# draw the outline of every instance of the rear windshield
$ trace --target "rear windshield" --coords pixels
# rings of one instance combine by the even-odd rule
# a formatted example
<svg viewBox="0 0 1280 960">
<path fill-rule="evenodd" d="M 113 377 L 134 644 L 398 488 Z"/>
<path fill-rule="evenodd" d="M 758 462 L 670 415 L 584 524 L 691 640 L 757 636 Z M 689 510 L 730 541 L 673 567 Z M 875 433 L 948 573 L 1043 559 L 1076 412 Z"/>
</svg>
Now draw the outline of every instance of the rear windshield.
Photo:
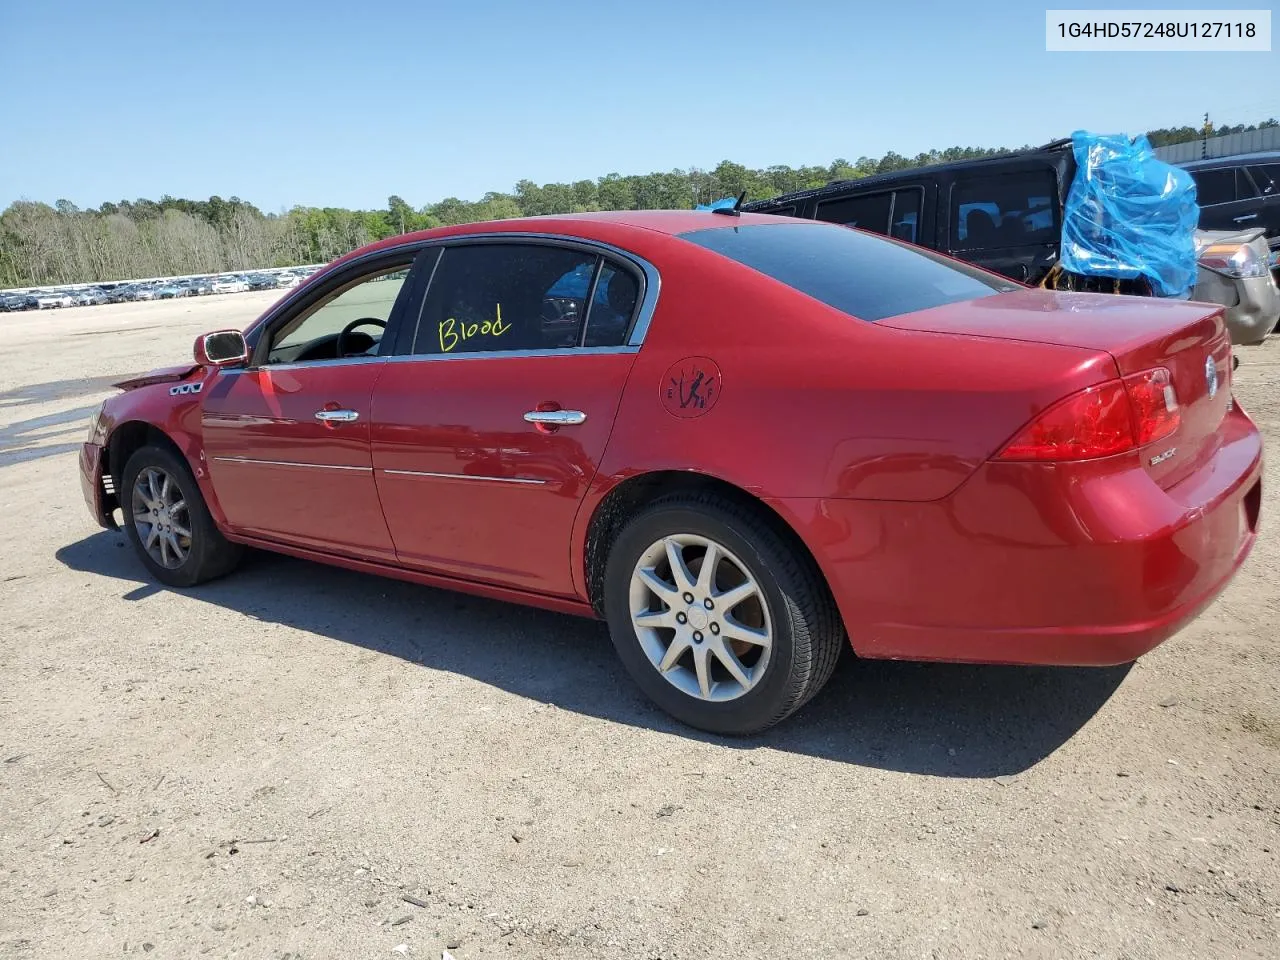
<svg viewBox="0 0 1280 960">
<path fill-rule="evenodd" d="M 682 238 L 738 262 L 852 316 L 872 321 L 956 302 L 975 299 L 1018 288 L 1002 278 L 898 242 L 845 227 L 820 223 L 780 223 L 705 229 L 680 234 Z"/>
</svg>

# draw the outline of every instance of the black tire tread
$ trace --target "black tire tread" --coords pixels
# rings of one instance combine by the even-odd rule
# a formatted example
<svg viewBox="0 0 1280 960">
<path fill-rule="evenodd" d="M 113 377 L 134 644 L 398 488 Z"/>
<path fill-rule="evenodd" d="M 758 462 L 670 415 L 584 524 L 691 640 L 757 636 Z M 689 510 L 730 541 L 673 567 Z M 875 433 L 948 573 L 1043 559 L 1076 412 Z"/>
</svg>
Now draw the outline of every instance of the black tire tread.
<svg viewBox="0 0 1280 960">
<path fill-rule="evenodd" d="M 760 516 L 758 509 L 714 493 L 684 493 L 667 494 L 654 500 L 632 518 L 628 526 L 652 513 L 673 508 L 694 510 L 728 526 L 740 537 L 752 545 L 776 582 L 785 604 L 795 643 L 794 673 L 788 695 L 772 712 L 747 729 L 734 731 L 741 734 L 758 733 L 775 725 L 794 713 L 816 696 L 830 678 L 847 642 L 842 618 L 821 572 L 807 550 L 785 542 L 773 526 Z"/>
<path fill-rule="evenodd" d="M 153 443 L 141 447 L 128 458 L 121 476 L 120 497 L 127 535 L 143 563 L 157 578 L 168 585 L 182 587 L 194 586 L 226 575 L 238 565 L 243 555 L 243 547 L 225 539 L 216 526 L 185 458 L 165 446 Z M 157 566 L 142 547 L 130 515 L 130 504 L 134 480 L 144 467 L 150 465 L 161 467 L 172 475 L 179 475 L 192 527 L 194 557 L 182 567 L 172 570 Z"/>
</svg>

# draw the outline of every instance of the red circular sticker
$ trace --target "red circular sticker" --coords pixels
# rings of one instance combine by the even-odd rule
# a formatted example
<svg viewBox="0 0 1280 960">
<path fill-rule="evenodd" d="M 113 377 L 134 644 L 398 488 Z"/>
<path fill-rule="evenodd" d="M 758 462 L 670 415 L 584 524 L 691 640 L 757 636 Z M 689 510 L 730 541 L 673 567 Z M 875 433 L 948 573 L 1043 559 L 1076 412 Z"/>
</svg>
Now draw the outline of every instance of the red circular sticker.
<svg viewBox="0 0 1280 960">
<path fill-rule="evenodd" d="M 696 418 L 709 412 L 718 401 L 722 388 L 721 371 L 714 361 L 705 357 L 689 357 L 671 365 L 664 376 L 661 386 L 661 401 L 667 412 L 679 418 Z"/>
</svg>

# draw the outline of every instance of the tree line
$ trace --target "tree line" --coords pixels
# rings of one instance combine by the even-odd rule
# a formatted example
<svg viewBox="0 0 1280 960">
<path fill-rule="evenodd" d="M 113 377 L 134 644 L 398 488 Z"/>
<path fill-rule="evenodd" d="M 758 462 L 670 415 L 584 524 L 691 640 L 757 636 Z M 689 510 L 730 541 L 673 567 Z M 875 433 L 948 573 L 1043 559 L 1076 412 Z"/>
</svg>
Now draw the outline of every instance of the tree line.
<svg viewBox="0 0 1280 960">
<path fill-rule="evenodd" d="M 725 160 L 712 170 L 691 169 L 626 176 L 615 173 L 594 180 L 541 184 L 521 179 L 511 193 L 489 192 L 476 202 L 451 197 L 417 209 L 398 196 L 390 196 L 385 210 L 297 207 L 279 214 L 266 213 L 238 197 L 192 200 L 170 197 L 104 203 L 96 209 L 82 209 L 64 199 L 52 205 L 28 200 L 13 202 L 0 216 L 0 288 L 219 272 L 326 262 L 363 244 L 397 234 L 444 225 L 514 217 L 605 210 L 686 208 L 745 191 L 751 200 L 828 183 L 941 162 L 982 158 L 1012 152 L 1009 148 L 953 147 L 907 156 L 892 151 L 879 158 L 837 159 L 825 166 L 751 168 Z M 1148 137 L 1155 146 L 1280 125 L 1274 118 L 1256 125 L 1216 128 L 1179 127 L 1149 131 Z"/>
</svg>

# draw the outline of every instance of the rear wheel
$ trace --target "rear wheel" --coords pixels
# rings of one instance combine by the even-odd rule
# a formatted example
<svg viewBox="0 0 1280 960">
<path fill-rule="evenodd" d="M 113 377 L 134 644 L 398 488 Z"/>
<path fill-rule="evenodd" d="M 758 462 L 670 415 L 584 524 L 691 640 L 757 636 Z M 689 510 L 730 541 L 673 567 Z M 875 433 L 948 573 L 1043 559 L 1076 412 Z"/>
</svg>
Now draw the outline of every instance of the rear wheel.
<svg viewBox="0 0 1280 960">
<path fill-rule="evenodd" d="M 219 577 L 231 571 L 240 560 L 243 548 L 226 540 L 217 529 L 207 509 L 195 480 L 183 459 L 166 447 L 147 445 L 130 455 L 123 472 L 121 491 L 126 533 L 143 563 L 158 580 L 171 586 L 187 587 Z"/>
<path fill-rule="evenodd" d="M 790 715 L 817 693 L 831 674 L 846 639 L 838 613 L 824 581 L 809 556 L 786 542 L 754 512 L 719 497 L 679 495 L 657 501 L 629 522 L 617 538 L 608 557 L 605 580 L 605 611 L 616 650 L 635 682 L 664 710 L 691 726 L 720 734 L 747 734 L 763 730 Z"/>
</svg>

